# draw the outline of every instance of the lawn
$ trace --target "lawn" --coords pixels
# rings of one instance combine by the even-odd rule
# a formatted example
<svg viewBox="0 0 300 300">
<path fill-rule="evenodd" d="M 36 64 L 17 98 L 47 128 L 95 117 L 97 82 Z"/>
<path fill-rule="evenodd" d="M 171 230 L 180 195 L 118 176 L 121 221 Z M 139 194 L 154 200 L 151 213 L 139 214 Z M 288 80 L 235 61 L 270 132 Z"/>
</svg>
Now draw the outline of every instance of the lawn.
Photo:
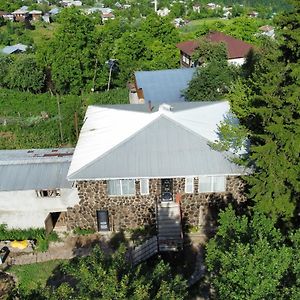
<svg viewBox="0 0 300 300">
<path fill-rule="evenodd" d="M 16 265 L 11 267 L 7 272 L 12 273 L 17 277 L 18 281 L 18 285 L 23 292 L 27 293 L 36 288 L 40 286 L 44 288 L 47 282 L 52 273 L 58 265 L 65 260 L 53 260 L 48 262 L 23 265 Z"/>
</svg>

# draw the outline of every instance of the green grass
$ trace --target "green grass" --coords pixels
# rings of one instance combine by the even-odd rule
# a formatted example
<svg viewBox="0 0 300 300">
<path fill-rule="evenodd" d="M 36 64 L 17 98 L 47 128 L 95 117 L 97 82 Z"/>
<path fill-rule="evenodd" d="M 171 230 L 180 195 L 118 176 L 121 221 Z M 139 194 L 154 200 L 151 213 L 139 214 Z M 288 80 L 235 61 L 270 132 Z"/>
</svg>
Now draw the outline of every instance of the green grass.
<svg viewBox="0 0 300 300">
<path fill-rule="evenodd" d="M 78 126 L 80 130 L 85 112 L 88 105 L 95 104 L 122 104 L 129 103 L 128 96 L 128 89 L 115 89 L 108 92 L 88 93 L 82 96 L 70 95 L 61 96 L 59 99 L 61 111 L 61 121 L 62 125 L 63 139 L 60 138 L 58 109 L 57 104 L 57 98 L 48 93 L 42 94 L 33 94 L 26 92 L 21 92 L 5 89 L 0 89 L 0 149 L 10 149 L 43 148 L 69 146 L 74 146 L 76 142 L 76 134 L 74 116 L 76 111 L 78 115 Z M 41 112 L 47 112 L 48 118 L 41 118 Z M 7 120 L 7 125 L 1 125 L 3 119 Z"/>
<path fill-rule="evenodd" d="M 27 294 L 32 290 L 37 288 L 40 286 L 44 288 L 47 282 L 52 273 L 57 266 L 65 260 L 53 260 L 47 262 L 16 266 L 12 266 L 7 272 L 15 274 L 18 279 L 18 284 L 19 288 Z"/>
</svg>

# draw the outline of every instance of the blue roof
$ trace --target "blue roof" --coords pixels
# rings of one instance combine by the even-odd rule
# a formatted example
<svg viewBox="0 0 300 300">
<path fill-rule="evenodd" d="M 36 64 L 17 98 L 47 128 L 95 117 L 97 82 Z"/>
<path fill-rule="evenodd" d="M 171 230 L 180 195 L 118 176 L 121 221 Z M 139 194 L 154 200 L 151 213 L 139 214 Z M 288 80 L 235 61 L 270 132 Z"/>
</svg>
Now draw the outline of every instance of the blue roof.
<svg viewBox="0 0 300 300">
<path fill-rule="evenodd" d="M 15 44 L 17 45 L 7 46 L 5 47 L 1 50 L 3 54 L 12 54 L 16 52 L 25 52 L 28 46 L 23 44 Z"/>
<path fill-rule="evenodd" d="M 154 103 L 164 103 L 181 102 L 186 100 L 182 96 L 182 90 L 186 89 L 196 70 L 196 68 L 184 68 L 182 69 L 175 69 L 152 71 L 141 71 L 135 72 L 136 83 L 138 88 L 142 88 L 144 96 L 145 102 L 150 101 Z"/>
</svg>

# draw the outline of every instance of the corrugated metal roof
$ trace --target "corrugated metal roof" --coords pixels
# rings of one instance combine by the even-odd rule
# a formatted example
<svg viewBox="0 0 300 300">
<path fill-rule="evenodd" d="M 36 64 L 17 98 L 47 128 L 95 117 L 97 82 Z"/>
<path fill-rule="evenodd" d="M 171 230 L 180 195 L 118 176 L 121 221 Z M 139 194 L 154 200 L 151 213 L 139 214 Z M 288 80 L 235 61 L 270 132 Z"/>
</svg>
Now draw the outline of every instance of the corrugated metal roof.
<svg viewBox="0 0 300 300">
<path fill-rule="evenodd" d="M 78 172 L 68 178 L 71 179 L 98 179 L 111 178 L 142 178 L 149 177 L 155 178 L 206 175 L 229 174 L 239 174 L 243 173 L 243 169 L 229 161 L 226 157 L 227 153 L 222 153 L 211 149 L 206 139 L 189 130 L 177 122 L 168 118 L 167 116 L 161 115 L 142 130 L 138 132 L 88 165 Z"/>
<path fill-rule="evenodd" d="M 213 150 L 208 146 L 208 141 L 212 142 L 218 140 L 218 124 L 226 117 L 229 110 L 229 104 L 225 100 L 215 102 L 181 103 L 170 106 L 166 104 L 161 105 L 157 111 L 149 113 L 145 112 L 146 105 L 92 106 L 88 108 L 86 119 L 81 131 L 78 143 L 76 147 L 68 175 L 69 180 L 86 179 L 98 179 L 121 178 L 190 176 L 204 174 L 240 174 L 244 172 L 241 168 L 227 160 L 228 153 L 224 154 Z"/>
<path fill-rule="evenodd" d="M 74 148 L 65 148 L 63 149 L 45 149 L 23 150 L 0 150 L 0 191 L 16 191 L 21 190 L 44 189 L 67 188 L 71 188 L 71 183 L 67 181 L 67 173 L 72 159 Z"/>
<path fill-rule="evenodd" d="M 146 102 L 150 101 L 153 103 L 169 103 L 176 102 L 185 101 L 184 97 L 182 97 L 182 91 L 188 87 L 188 84 L 192 78 L 194 73 L 197 70 L 194 68 L 187 68 L 183 69 L 176 69 L 153 71 L 141 71 L 135 72 L 136 83 L 138 87 L 143 89 L 144 98 Z"/>
<path fill-rule="evenodd" d="M 11 54 L 17 51 L 24 52 L 27 50 L 28 46 L 27 45 L 19 44 L 15 44 L 17 45 L 7 46 L 2 49 L 2 52 L 5 54 Z"/>
</svg>

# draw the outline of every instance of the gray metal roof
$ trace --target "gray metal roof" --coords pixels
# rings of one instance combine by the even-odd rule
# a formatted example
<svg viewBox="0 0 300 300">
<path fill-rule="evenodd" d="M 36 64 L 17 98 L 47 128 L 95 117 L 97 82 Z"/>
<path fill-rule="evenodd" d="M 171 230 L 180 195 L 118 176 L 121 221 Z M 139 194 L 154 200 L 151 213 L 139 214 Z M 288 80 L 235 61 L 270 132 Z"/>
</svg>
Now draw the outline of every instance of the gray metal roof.
<svg viewBox="0 0 300 300">
<path fill-rule="evenodd" d="M 196 70 L 196 68 L 185 68 L 181 69 L 175 69 L 152 71 L 141 71 L 135 72 L 136 81 L 138 88 L 143 88 L 144 98 L 146 102 L 150 101 L 153 103 L 170 103 L 174 102 L 185 101 L 184 97 L 182 97 L 182 90 L 186 89 Z"/>
<path fill-rule="evenodd" d="M 23 44 L 15 44 L 17 45 L 7 46 L 2 49 L 2 53 L 5 54 L 12 54 L 16 52 L 25 52 L 27 50 L 28 46 Z"/>
<path fill-rule="evenodd" d="M 233 154 L 212 150 L 208 144 L 208 140 L 183 126 L 179 123 L 171 119 L 164 115 L 162 115 L 136 133 L 112 149 L 69 176 L 69 180 L 90 179 L 134 178 L 151 178 L 176 177 L 204 175 L 215 175 L 242 174 L 246 171 L 241 167 L 229 161 L 227 157 Z"/>
<path fill-rule="evenodd" d="M 71 188 L 71 183 L 67 181 L 67 173 L 70 165 L 74 150 L 73 148 L 65 148 L 61 149 L 45 149 L 23 150 L 0 150 L 0 191 L 36 190 L 40 189 Z"/>
</svg>

